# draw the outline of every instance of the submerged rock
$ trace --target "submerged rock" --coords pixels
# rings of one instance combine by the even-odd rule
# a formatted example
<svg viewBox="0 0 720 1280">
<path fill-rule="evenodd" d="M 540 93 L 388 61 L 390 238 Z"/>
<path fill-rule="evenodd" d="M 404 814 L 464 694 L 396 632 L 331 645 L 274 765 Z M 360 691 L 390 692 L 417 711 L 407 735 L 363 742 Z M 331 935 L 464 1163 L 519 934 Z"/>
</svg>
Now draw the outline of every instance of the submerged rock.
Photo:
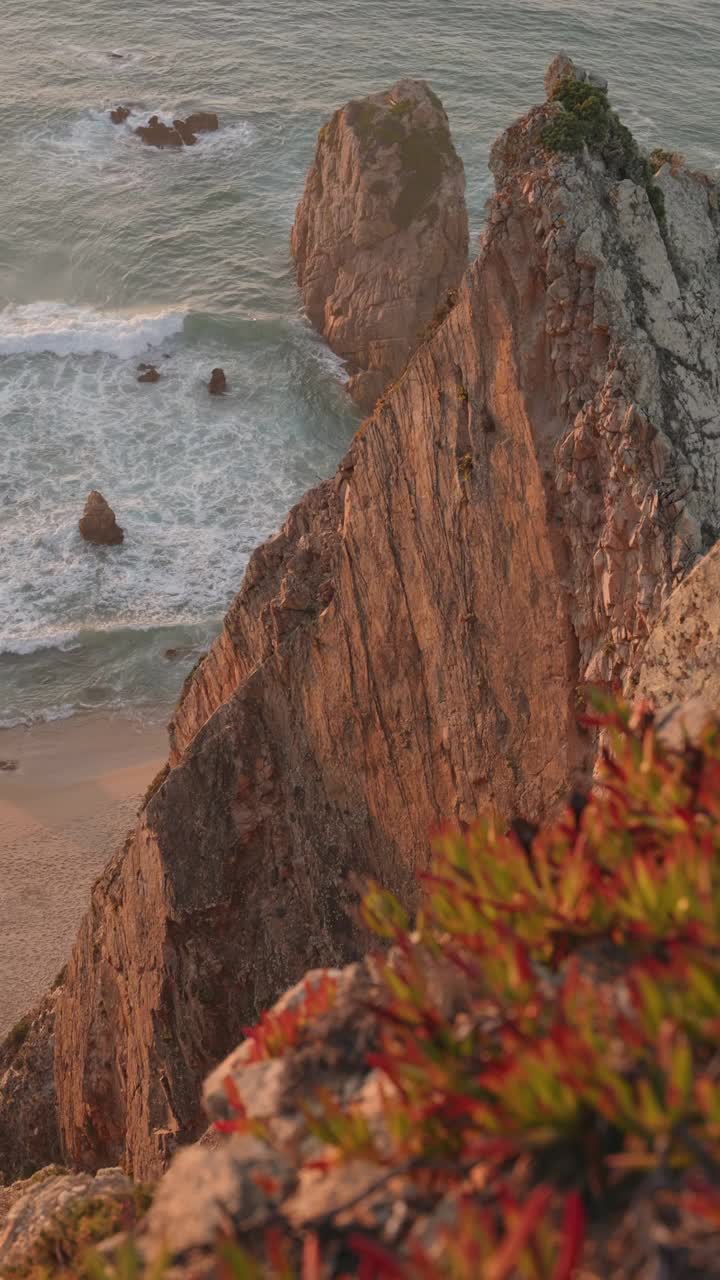
<svg viewBox="0 0 720 1280">
<path fill-rule="evenodd" d="M 222 368 L 218 367 L 212 370 L 210 380 L 208 384 L 209 393 L 215 395 L 222 394 L 227 391 L 227 381 L 225 373 Z"/>
<path fill-rule="evenodd" d="M 85 540 L 97 545 L 116 545 L 122 543 L 124 538 L 124 532 L 117 524 L 114 512 L 100 492 L 94 490 L 88 495 L 82 517 L 79 522 L 79 529 L 82 536 Z"/>
<path fill-rule="evenodd" d="M 143 371 L 137 376 L 137 381 L 141 383 L 155 383 L 160 380 L 161 374 L 155 366 L 142 364 L 137 367 Z"/>
<path fill-rule="evenodd" d="M 388 384 L 402 373 L 410 355 L 448 293 L 457 286 L 467 265 L 468 231 L 463 165 L 452 143 L 447 117 L 438 98 L 424 81 L 401 80 L 388 91 L 346 104 L 320 131 L 316 151 L 296 214 L 291 241 L 302 299 L 310 321 L 351 369 L 348 391 L 362 408 L 369 411 Z"/>
</svg>

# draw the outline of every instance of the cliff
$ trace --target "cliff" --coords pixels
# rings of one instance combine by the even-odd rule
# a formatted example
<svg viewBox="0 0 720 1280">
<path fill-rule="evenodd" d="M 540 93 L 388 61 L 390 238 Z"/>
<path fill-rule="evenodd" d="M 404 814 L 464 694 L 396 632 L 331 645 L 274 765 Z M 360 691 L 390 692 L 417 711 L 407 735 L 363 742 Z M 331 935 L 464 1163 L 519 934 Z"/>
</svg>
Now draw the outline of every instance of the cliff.
<svg viewBox="0 0 720 1280">
<path fill-rule="evenodd" d="M 178 1152 L 156 1187 L 132 1185 L 119 1169 L 77 1174 L 55 1168 L 0 1191 L 0 1270 L 10 1280 L 74 1280 L 88 1276 L 227 1280 L 227 1276 L 317 1280 L 488 1280 L 711 1280 L 720 1276 L 716 1231 L 720 1206 L 717 1047 L 720 897 L 720 732 L 716 715 L 686 741 L 662 719 L 619 706 L 600 717 L 612 749 L 599 762 L 599 787 L 573 800 L 552 825 L 521 837 L 490 821 L 438 836 L 417 922 L 389 892 L 371 886 L 361 910 L 377 941 L 392 944 L 343 969 L 313 971 L 276 1003 L 204 1084 L 204 1105 L 212 1124 L 200 1141 Z M 84 1256 L 89 1243 L 99 1244 L 106 1266 Z"/>
<path fill-rule="evenodd" d="M 387 385 L 402 372 L 413 349 L 449 292 L 457 287 L 468 263 L 468 237 L 464 168 L 452 144 L 447 117 L 437 96 L 423 81 L 402 79 L 388 91 L 348 103 L 323 126 L 293 226 L 291 244 L 304 306 L 311 322 L 350 367 L 349 392 L 361 407 L 370 412 Z"/>
<path fill-rule="evenodd" d="M 427 864 L 429 829 L 446 820 L 470 821 L 486 808 L 536 819 L 554 810 L 571 781 L 588 773 L 594 745 L 576 723 L 578 691 L 586 680 L 620 680 L 640 651 L 663 604 L 718 528 L 717 458 L 720 284 L 718 190 L 706 177 L 664 162 L 653 174 L 609 117 L 578 146 L 572 95 L 534 109 L 497 141 L 490 160 L 496 184 L 479 257 L 466 272 L 452 308 L 358 432 L 335 477 L 305 495 L 278 535 L 255 552 L 219 640 L 189 681 L 171 727 L 171 769 L 96 888 L 57 1001 L 55 1067 L 63 1148 L 70 1163 L 90 1168 L 122 1161 L 139 1177 L 155 1176 L 176 1146 L 200 1135 L 199 1080 L 241 1036 L 242 1027 L 308 968 L 353 959 L 364 938 L 348 912 L 355 897 L 350 875 L 373 874 L 412 903 L 415 870 Z M 17 1152 L 2 1155 L 9 1172 Z"/>
</svg>

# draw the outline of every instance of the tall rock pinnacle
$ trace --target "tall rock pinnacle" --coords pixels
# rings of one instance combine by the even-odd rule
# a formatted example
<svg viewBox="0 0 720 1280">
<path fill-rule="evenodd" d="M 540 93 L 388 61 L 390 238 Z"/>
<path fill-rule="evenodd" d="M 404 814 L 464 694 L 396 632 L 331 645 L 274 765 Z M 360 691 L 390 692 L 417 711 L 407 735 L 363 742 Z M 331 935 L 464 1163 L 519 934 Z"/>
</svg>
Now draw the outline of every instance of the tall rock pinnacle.
<svg viewBox="0 0 720 1280">
<path fill-rule="evenodd" d="M 467 265 L 468 239 L 464 169 L 451 140 L 447 117 L 437 96 L 423 81 L 403 79 L 386 92 L 348 103 L 321 129 L 314 159 L 296 215 L 291 241 L 304 306 L 313 325 L 350 367 L 349 394 L 368 412 L 389 383 L 401 373 L 422 334 L 451 290 L 456 288 Z"/>
</svg>

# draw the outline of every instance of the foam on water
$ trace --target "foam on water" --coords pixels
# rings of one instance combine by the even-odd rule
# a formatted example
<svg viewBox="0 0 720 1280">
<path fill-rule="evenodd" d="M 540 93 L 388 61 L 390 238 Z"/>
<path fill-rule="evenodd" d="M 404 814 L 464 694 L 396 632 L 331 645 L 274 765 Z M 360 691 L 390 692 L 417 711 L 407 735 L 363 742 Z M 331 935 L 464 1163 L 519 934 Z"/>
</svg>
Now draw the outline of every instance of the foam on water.
<svg viewBox="0 0 720 1280">
<path fill-rule="evenodd" d="M 59 356 L 101 353 L 127 358 L 140 354 L 182 331 L 185 315 L 182 308 L 167 309 L 152 313 L 129 314 L 116 311 L 104 311 L 88 306 L 75 306 L 60 302 L 39 302 L 18 306 L 8 306 L 0 311 L 0 357 L 21 354 L 51 353 Z"/>
</svg>

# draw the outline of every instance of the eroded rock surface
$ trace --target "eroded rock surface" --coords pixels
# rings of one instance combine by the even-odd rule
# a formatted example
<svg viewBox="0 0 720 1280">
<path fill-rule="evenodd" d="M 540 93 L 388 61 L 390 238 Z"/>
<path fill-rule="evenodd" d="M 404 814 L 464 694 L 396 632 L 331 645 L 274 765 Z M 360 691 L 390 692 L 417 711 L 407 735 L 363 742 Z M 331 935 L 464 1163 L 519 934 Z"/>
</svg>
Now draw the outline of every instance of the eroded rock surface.
<svg viewBox="0 0 720 1280">
<path fill-rule="evenodd" d="M 361 407 L 369 411 L 388 384 L 401 373 L 411 353 L 449 291 L 455 289 L 467 265 L 468 239 L 464 169 L 451 140 L 447 117 L 438 98 L 423 81 L 400 80 L 391 90 L 348 103 L 321 129 L 314 159 L 296 215 L 291 240 L 304 305 L 310 320 L 350 367 L 349 392 Z"/>
<path fill-rule="evenodd" d="M 549 154 L 539 136 L 561 109 L 555 102 L 534 109 L 499 140 L 491 156 L 496 185 L 479 259 L 467 270 L 454 305 L 356 436 L 335 477 L 307 493 L 278 533 L 255 552 L 217 643 L 189 677 L 171 728 L 171 769 L 97 887 L 73 953 L 57 1013 L 56 1074 L 64 1148 L 71 1162 L 90 1168 L 123 1160 L 140 1177 L 155 1176 L 178 1144 L 200 1136 L 199 1096 L 201 1076 L 239 1040 L 242 1028 L 309 967 L 341 964 L 361 952 L 364 940 L 347 911 L 357 897 L 349 873 L 374 875 L 412 902 L 415 869 L 428 859 L 428 831 L 442 820 L 470 821 L 488 807 L 536 819 L 554 808 L 572 780 L 590 768 L 594 744 L 576 727 L 577 691 L 585 680 L 623 679 L 669 596 L 718 529 L 719 214 L 717 186 L 679 166 L 659 170 L 667 217 L 659 222 L 645 187 L 609 171 L 598 156 Z"/>
</svg>

